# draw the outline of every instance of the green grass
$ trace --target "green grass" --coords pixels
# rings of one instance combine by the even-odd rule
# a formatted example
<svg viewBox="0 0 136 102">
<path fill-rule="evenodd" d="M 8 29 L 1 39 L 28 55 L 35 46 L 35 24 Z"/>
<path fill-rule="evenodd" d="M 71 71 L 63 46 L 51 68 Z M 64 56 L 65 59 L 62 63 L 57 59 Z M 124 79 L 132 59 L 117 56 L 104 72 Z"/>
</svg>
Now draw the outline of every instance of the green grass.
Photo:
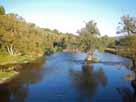
<svg viewBox="0 0 136 102">
<path fill-rule="evenodd" d="M 15 74 L 16 76 L 16 72 L 15 71 L 12 71 L 8 72 L 0 72 L 0 80 L 4 79 L 8 79 L 14 76 Z"/>
<path fill-rule="evenodd" d="M 20 56 L 16 56 L 4 55 L 0 55 L 0 65 L 12 64 L 17 63 L 24 63 L 32 61 L 38 58 L 38 56 L 32 56 L 28 55 Z"/>
<path fill-rule="evenodd" d="M 41 56 L 32 56 L 28 55 L 22 56 L 14 56 L 4 55 L 0 55 L 0 65 L 13 64 L 18 63 L 22 64 L 20 63 L 25 63 L 34 61 L 35 60 L 39 57 Z M 10 79 L 16 75 L 17 73 L 17 72 L 10 70 L 12 71 L 6 72 L 1 72 L 0 70 L 0 83 L 3 83 L 9 79 Z"/>
</svg>

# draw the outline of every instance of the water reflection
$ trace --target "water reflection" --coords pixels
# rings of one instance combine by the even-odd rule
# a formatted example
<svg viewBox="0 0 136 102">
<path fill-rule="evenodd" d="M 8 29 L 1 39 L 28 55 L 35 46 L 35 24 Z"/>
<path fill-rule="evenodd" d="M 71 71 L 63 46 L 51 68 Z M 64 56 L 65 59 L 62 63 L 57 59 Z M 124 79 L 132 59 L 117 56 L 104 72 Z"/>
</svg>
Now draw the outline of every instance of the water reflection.
<svg viewBox="0 0 136 102">
<path fill-rule="evenodd" d="M 124 80 L 124 76 L 129 74 L 131 75 L 132 74 L 130 70 L 125 67 L 124 64 L 118 63 L 114 61 L 129 63 L 123 58 L 118 57 L 120 56 L 114 55 L 106 54 L 101 54 L 102 56 L 103 57 L 99 56 L 102 61 L 102 63 L 96 63 L 91 65 L 83 64 L 84 59 L 86 55 L 81 53 L 79 54 L 63 53 L 59 53 L 48 57 L 47 60 L 46 58 L 47 62 L 46 64 L 44 60 L 43 61 L 39 60 L 33 63 L 24 64 L 20 65 L 16 65 L 16 66 L 15 70 L 20 71 L 20 74 L 16 77 L 18 78 L 14 79 L 10 82 L 0 85 L 0 102 L 37 102 L 41 101 L 48 102 L 89 102 L 123 102 L 135 102 L 136 92 L 136 85 L 134 85 L 135 80 L 134 79 L 131 83 L 133 84 L 130 84 L 130 80 Z M 107 61 L 112 61 L 116 63 L 107 63 Z"/>
<path fill-rule="evenodd" d="M 131 81 L 131 84 L 134 90 L 133 97 L 134 102 L 136 102 L 136 76 L 135 79 Z M 135 72 L 135 74 L 136 74 L 136 73 Z"/>
<path fill-rule="evenodd" d="M 135 79 L 135 81 L 134 80 L 131 82 L 132 88 L 133 86 L 133 91 L 129 89 L 131 88 L 120 87 L 122 88 L 117 88 L 117 92 L 119 93 L 121 97 L 123 102 L 136 102 L 136 86 L 136 82 L 135 82 L 136 81 Z M 133 84 L 135 83 L 135 85 L 135 87 Z"/>
<path fill-rule="evenodd" d="M 44 63 L 40 60 L 41 61 L 38 61 L 31 63 L 19 65 L 19 66 L 23 68 L 23 70 L 20 70 L 20 74 L 16 77 L 18 78 L 16 78 L 11 81 L 4 84 L 0 85 L 0 102 L 26 102 L 26 98 L 27 98 L 29 94 L 28 93 L 28 89 L 30 85 L 40 82 L 42 79 L 43 74 L 42 73 L 42 63 Z"/>
<path fill-rule="evenodd" d="M 130 88 L 126 88 L 126 87 L 120 87 L 120 88 L 117 88 L 117 91 L 119 93 L 122 98 L 122 100 L 123 102 L 136 102 L 136 75 L 135 75 L 135 78 L 133 80 L 131 80 L 131 86 L 132 86 L 133 90 L 130 89 Z M 136 73 L 135 73 L 136 74 Z"/>
<path fill-rule="evenodd" d="M 77 90 L 77 95 L 78 93 L 80 98 L 82 99 L 79 99 L 83 101 L 85 99 L 86 101 L 90 101 L 91 99 L 95 94 L 99 85 L 105 86 L 106 85 L 108 81 L 106 77 L 102 68 L 101 68 L 95 72 L 93 69 L 93 66 L 87 64 L 82 66 L 82 70 L 81 71 L 73 70 L 71 69 L 69 72 L 71 77 L 72 83 L 75 87 Z"/>
</svg>

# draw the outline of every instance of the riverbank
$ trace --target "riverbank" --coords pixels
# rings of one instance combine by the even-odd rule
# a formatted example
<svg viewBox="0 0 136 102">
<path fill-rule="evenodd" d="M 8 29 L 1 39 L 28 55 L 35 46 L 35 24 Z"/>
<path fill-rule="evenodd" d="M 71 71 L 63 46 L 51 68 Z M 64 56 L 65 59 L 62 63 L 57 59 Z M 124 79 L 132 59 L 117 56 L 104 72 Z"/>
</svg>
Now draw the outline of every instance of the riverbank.
<svg viewBox="0 0 136 102">
<path fill-rule="evenodd" d="M 19 72 L 15 71 L 12 67 L 10 70 L 3 67 L 10 64 L 12 65 L 13 63 L 13 65 L 18 64 L 28 63 L 32 62 L 37 59 L 41 57 L 42 57 L 42 55 L 38 56 L 32 56 L 28 55 L 22 56 L 13 56 L 5 55 L 1 55 L 0 58 L 0 84 L 4 83 L 10 80 L 16 76 Z"/>
<path fill-rule="evenodd" d="M 124 50 L 117 48 L 119 49 L 115 48 L 106 48 L 105 51 L 106 52 L 114 54 L 119 55 L 123 57 L 125 57 L 131 59 L 131 56 L 127 54 Z"/>
<path fill-rule="evenodd" d="M 30 62 L 37 59 L 38 58 L 42 56 L 43 55 L 37 56 L 32 56 L 28 55 L 22 56 L 16 56 L 2 55 L 4 56 L 0 55 L 0 65 L 13 64 L 15 64 L 20 63 L 18 64 L 22 63 L 25 63 Z"/>
<path fill-rule="evenodd" d="M 0 72 L 0 84 L 2 84 L 9 81 L 15 77 L 17 74 L 18 76 L 18 72 L 14 71 L 10 71 L 12 72 Z"/>
<path fill-rule="evenodd" d="M 112 53 L 113 54 L 117 54 L 117 52 L 116 48 L 106 48 L 105 51 L 106 52 Z"/>
</svg>

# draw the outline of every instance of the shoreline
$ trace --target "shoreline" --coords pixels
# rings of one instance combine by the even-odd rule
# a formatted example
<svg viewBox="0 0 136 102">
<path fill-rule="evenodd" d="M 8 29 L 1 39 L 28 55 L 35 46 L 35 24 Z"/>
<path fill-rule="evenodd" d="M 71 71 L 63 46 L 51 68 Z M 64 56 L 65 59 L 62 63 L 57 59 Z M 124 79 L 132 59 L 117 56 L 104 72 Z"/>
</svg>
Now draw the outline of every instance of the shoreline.
<svg viewBox="0 0 136 102">
<path fill-rule="evenodd" d="M 104 51 L 106 52 L 117 55 L 128 58 L 129 59 L 130 59 L 132 58 L 128 55 L 124 55 L 120 53 L 118 53 L 118 51 L 114 48 L 108 48 Z"/>
<path fill-rule="evenodd" d="M 16 76 L 20 73 L 16 71 L 13 71 L 14 74 L 12 76 L 3 78 L 0 79 L 0 85 L 8 82 L 16 77 Z"/>
<path fill-rule="evenodd" d="M 15 69 L 10 69 L 10 71 L 1 71 L 4 70 L 9 70 L 5 68 L 2 68 L 7 65 L 11 65 L 22 64 L 30 63 L 44 56 L 45 55 L 41 55 L 39 56 L 28 57 L 28 55 L 24 60 L 23 58 L 20 60 L 11 60 L 6 62 L 6 60 L 4 63 L 4 60 L 1 64 L 0 62 L 0 68 L 1 66 L 0 71 L 0 85 L 10 81 L 11 80 L 16 77 L 19 73 L 20 72 L 13 70 Z M 17 58 L 21 58 L 19 55 Z M 24 57 L 23 55 L 22 57 Z"/>
<path fill-rule="evenodd" d="M 25 64 L 25 63 L 29 63 L 45 55 L 31 56 L 30 55 L 25 55 L 25 56 L 6 56 L 6 58 L 5 58 L 5 56 L 2 56 L 2 57 L 0 56 L 0 66 L 3 66 L 3 65 L 8 65 L 8 64 L 23 64 L 24 63 Z M 1 59 L 4 59 L 4 60 L 1 60 Z M 7 58 L 7 59 L 6 59 Z"/>
</svg>

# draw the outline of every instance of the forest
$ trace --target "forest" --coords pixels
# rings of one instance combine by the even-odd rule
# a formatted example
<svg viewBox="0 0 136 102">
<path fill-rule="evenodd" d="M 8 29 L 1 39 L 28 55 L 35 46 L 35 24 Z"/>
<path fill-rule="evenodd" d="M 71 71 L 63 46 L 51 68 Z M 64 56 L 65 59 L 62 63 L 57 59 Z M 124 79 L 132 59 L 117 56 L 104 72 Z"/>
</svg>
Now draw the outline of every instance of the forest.
<svg viewBox="0 0 136 102">
<path fill-rule="evenodd" d="M 56 29 L 52 30 L 48 28 L 41 28 L 32 23 L 29 23 L 25 21 L 22 17 L 18 15 L 13 13 L 8 14 L 4 13 L 6 12 L 3 6 L 1 6 L 0 9 L 0 52 L 0 57 L 4 56 L 4 57 L 0 59 L 0 62 L 2 62 L 2 60 L 6 60 L 5 58 L 13 59 L 19 56 L 21 58 L 20 56 L 26 56 L 29 60 L 29 57 L 35 57 L 44 55 L 60 51 L 62 51 L 65 49 L 73 51 L 74 49 L 87 52 L 91 50 L 99 49 L 103 52 L 105 48 L 109 46 L 114 46 L 114 42 L 115 42 L 114 38 L 113 38 L 106 36 L 101 36 L 101 35 L 97 26 L 96 22 L 92 20 L 87 23 L 86 22 L 86 27 L 79 30 L 76 32 L 80 35 L 76 35 L 69 33 L 64 33 L 60 32 L 57 30 Z M 24 57 L 23 58 L 24 61 Z"/>
</svg>

